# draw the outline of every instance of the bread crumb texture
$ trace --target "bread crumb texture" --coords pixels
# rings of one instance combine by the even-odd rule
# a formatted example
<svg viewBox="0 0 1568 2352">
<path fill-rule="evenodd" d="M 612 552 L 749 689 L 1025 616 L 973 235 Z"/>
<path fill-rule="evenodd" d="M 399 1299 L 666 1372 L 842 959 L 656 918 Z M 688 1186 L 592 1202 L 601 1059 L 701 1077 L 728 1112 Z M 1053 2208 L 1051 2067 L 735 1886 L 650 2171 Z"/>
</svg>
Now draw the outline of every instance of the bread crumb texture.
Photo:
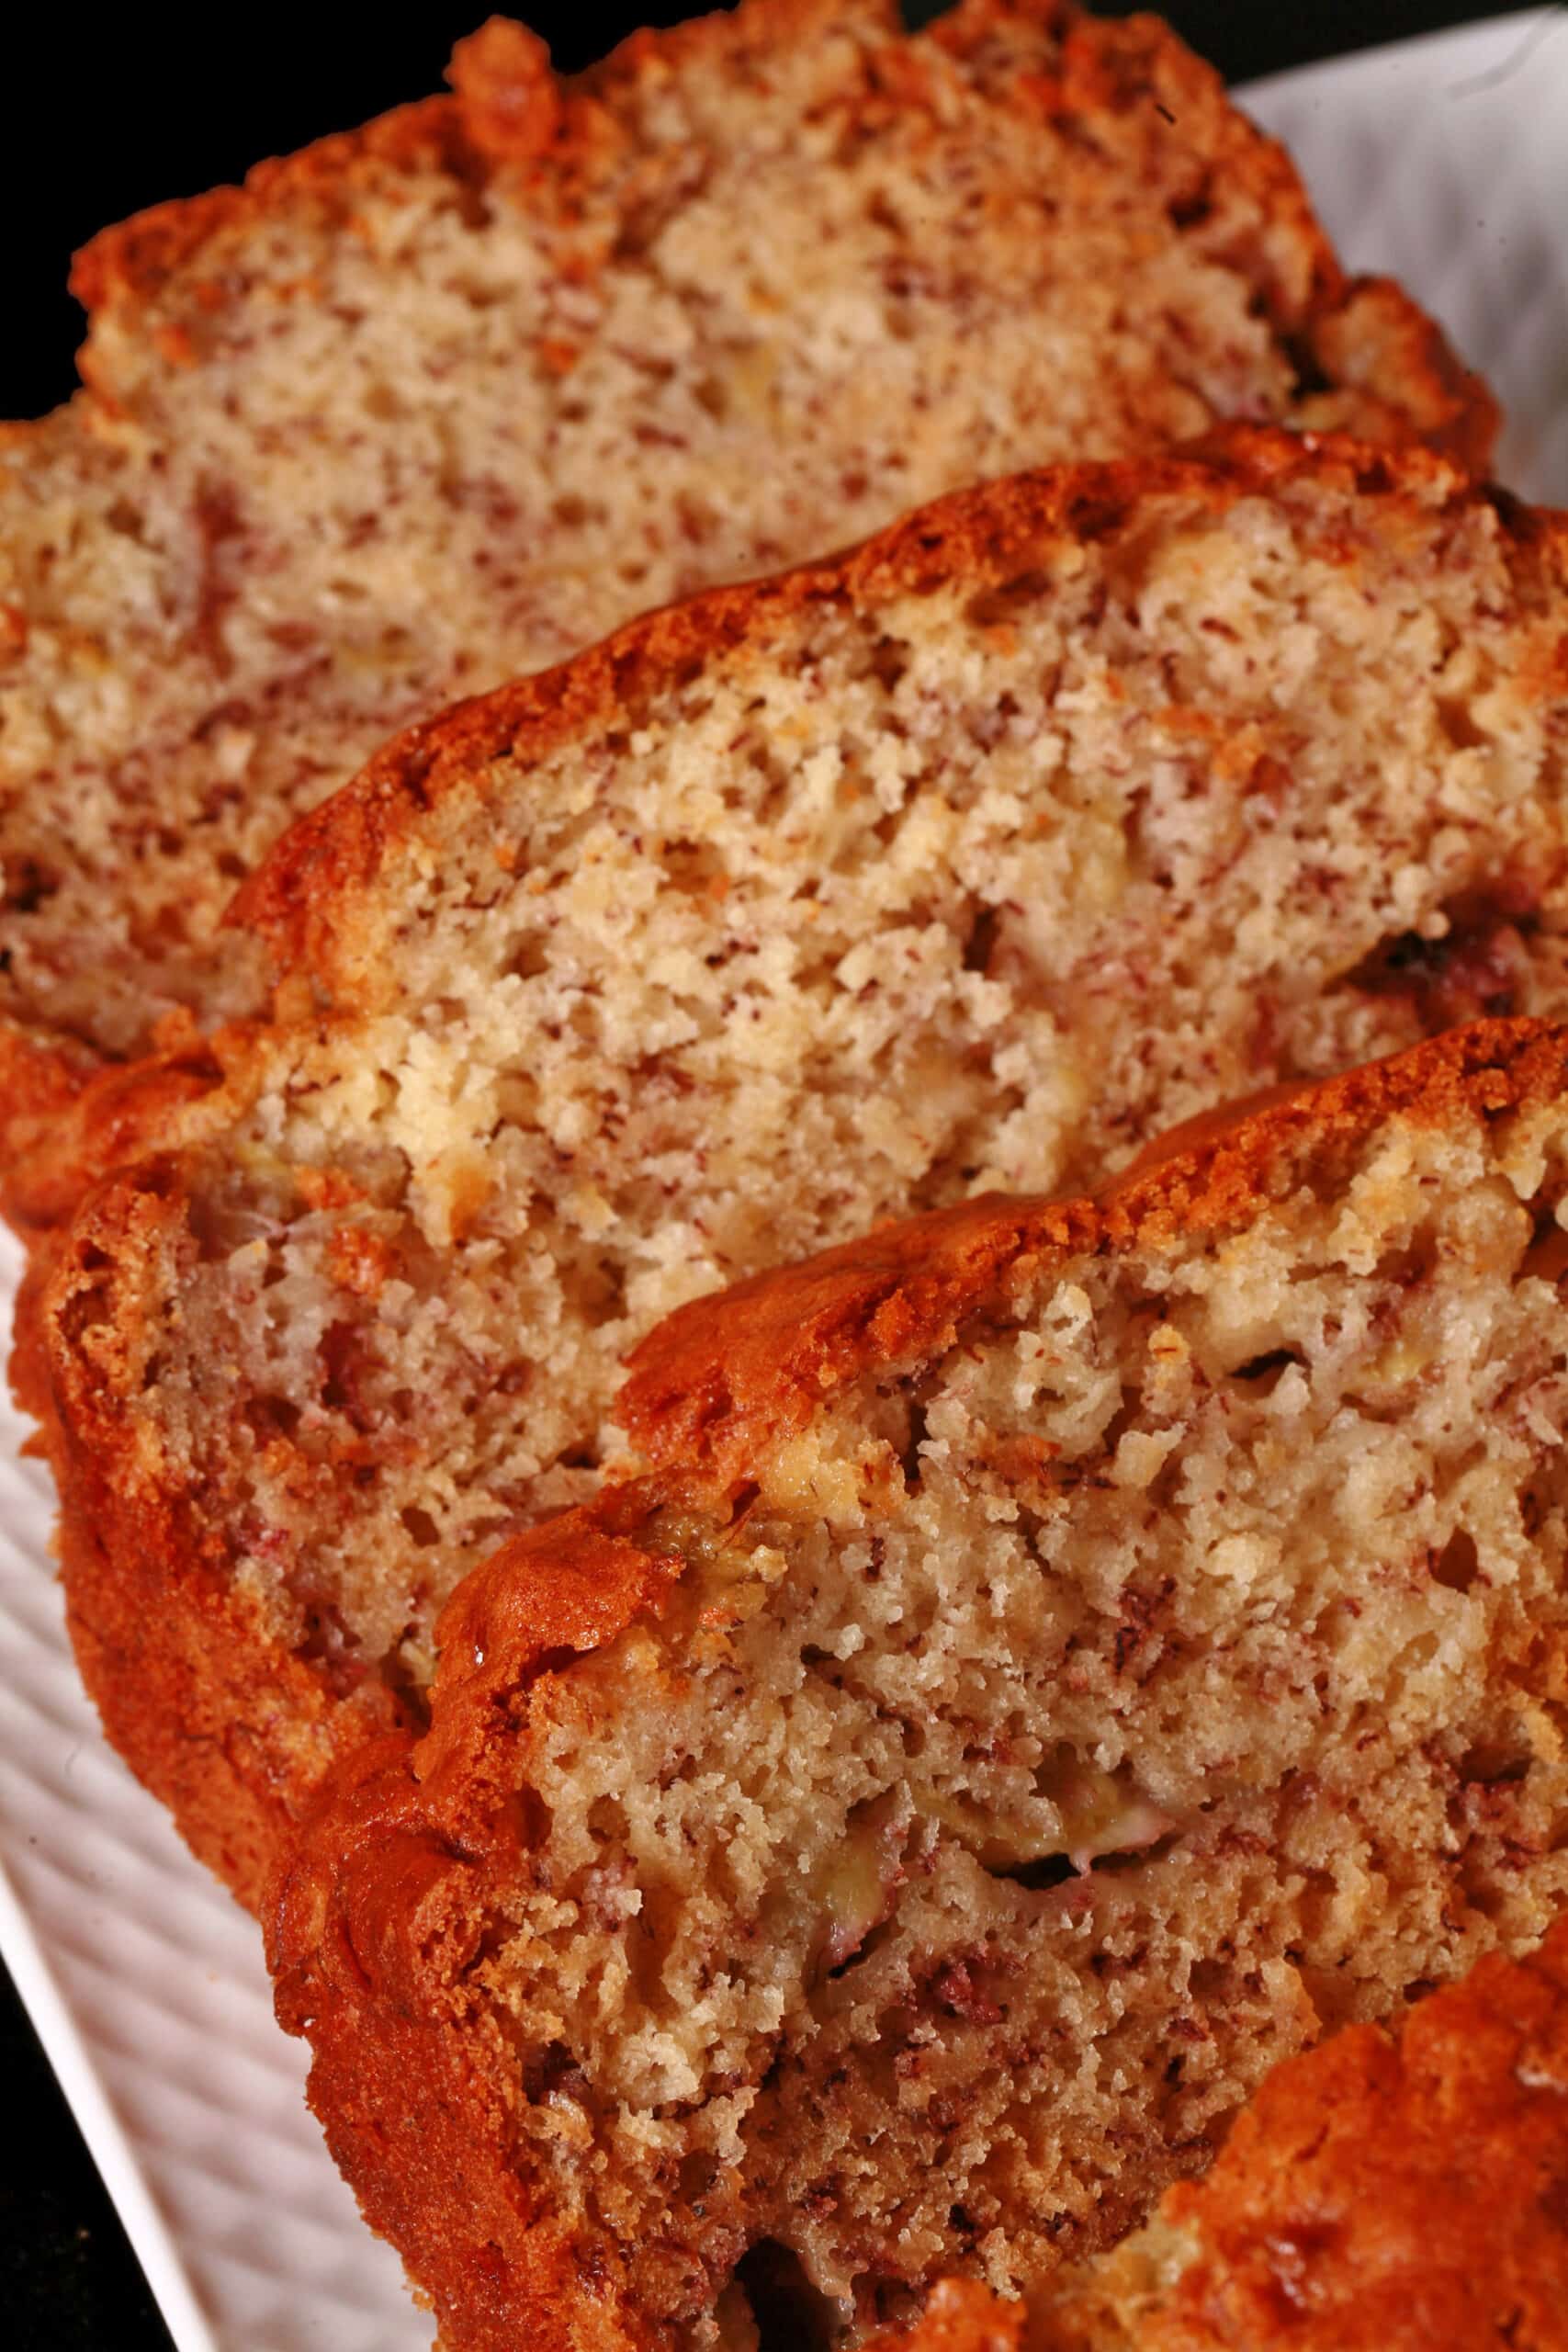
<svg viewBox="0 0 1568 2352">
<path fill-rule="evenodd" d="M 1111 2254 L 1066 2270 L 1033 2307 L 993 2298 L 970 2281 L 942 2282 L 911 2332 L 879 2338 L 877 2352 L 1490 2352 L 1499 2344 L 1561 2352 L 1568 2327 L 1568 1923 L 1559 1920 L 1535 1955 L 1516 1963 L 1490 1955 L 1456 1986 L 1424 1996 L 1395 2030 L 1357 2026 L 1276 2068 L 1243 2114 L 1205 2180 L 1168 2191 L 1157 2218 Z"/>
<path fill-rule="evenodd" d="M 929 1204 L 1089 1184 L 1166 1125 L 1268 1085 L 1338 1069 L 1473 1013 L 1568 1011 L 1563 798 L 1568 628 L 1562 526 L 1495 503 L 1439 460 L 1234 428 L 1210 458 L 1046 470 L 941 503 L 847 559 L 676 607 L 565 665 L 412 731 L 277 849 L 246 901 L 294 967 L 304 1004 L 294 1019 L 125 1072 L 112 1101 L 111 1154 L 162 1140 L 164 1155 L 94 1194 L 23 1311 L 23 1359 L 66 1495 L 67 1583 L 110 1727 L 156 1786 L 196 1777 L 150 1724 L 148 1690 L 184 1595 L 221 1622 L 228 1693 L 211 1733 L 269 1804 L 311 1775 L 298 1711 L 380 1710 L 429 1682 L 433 1621 L 456 1581 L 509 1526 L 579 1498 L 616 1453 L 619 1363 L 660 1318 L 695 1296 Z M 254 1659 L 254 1699 L 234 1695 L 236 1643 Z"/>
<path fill-rule="evenodd" d="M 663 1471 L 506 1542 L 446 1610 L 428 1731 L 366 1749 L 305 1837 L 272 1923 L 281 2014 L 315 2041 L 314 2103 L 372 2221 L 398 2243 L 456 2346 L 582 2342 L 731 2352 L 847 2345 L 908 2318 L 944 2272 L 1038 2300 L 1059 2268 L 1141 2222 L 1172 2179 L 1201 2170 L 1269 2068 L 1337 2029 L 1387 2018 L 1491 1951 L 1526 1952 L 1568 1893 L 1568 1611 L 1562 1426 L 1568 1408 L 1568 1031 L 1522 1023 L 1468 1031 L 1262 1114 L 1091 1201 L 950 1209 L 686 1310 L 658 1359 L 662 1383 L 682 1357 L 710 1411 Z M 1560 1984 L 1530 1974 L 1483 1980 L 1452 2063 L 1492 2070 L 1462 2127 L 1428 2084 L 1452 2009 L 1419 2014 L 1398 2046 L 1366 2031 L 1339 2041 L 1322 2077 L 1287 2075 L 1237 2139 L 1221 2184 L 1167 2208 L 1201 2247 L 1157 2345 L 1238 2344 L 1292 2286 L 1272 2200 L 1303 2197 L 1329 2235 L 1299 2241 L 1337 2293 L 1379 2246 L 1414 2279 L 1420 2214 L 1461 2206 L 1501 2107 L 1535 2116 L 1517 2154 L 1549 2204 L 1562 2194 Z M 1361 2198 L 1358 2120 L 1384 2082 L 1407 2106 L 1406 2182 Z M 1461 2290 L 1460 2239 L 1429 2273 Z M 1546 2001 L 1552 2034 L 1529 2043 L 1530 2002 Z M 1521 1985 L 1517 2030 L 1492 1985 Z"/>
<path fill-rule="evenodd" d="M 878 0 L 751 0 L 736 14 L 637 39 L 590 74 L 559 84 L 533 36 L 498 19 L 459 47 L 446 96 L 257 169 L 245 187 L 163 208 L 102 235 L 79 259 L 73 284 L 91 314 L 82 394 L 50 420 L 0 429 L 0 1007 L 11 1023 L 0 1090 L 14 1153 L 39 1140 L 99 1056 L 139 1050 L 171 1012 L 212 1023 L 260 1001 L 256 955 L 217 927 L 234 888 L 287 820 L 346 779 L 392 729 L 463 695 L 561 658 L 640 609 L 839 546 L 953 486 L 1071 455 L 1116 455 L 1194 435 L 1230 413 L 1432 441 L 1480 465 L 1492 438 L 1492 404 L 1394 286 L 1346 283 L 1284 155 L 1229 107 L 1219 81 L 1153 18 L 1099 25 L 1057 0 L 974 0 L 914 38 Z"/>
</svg>

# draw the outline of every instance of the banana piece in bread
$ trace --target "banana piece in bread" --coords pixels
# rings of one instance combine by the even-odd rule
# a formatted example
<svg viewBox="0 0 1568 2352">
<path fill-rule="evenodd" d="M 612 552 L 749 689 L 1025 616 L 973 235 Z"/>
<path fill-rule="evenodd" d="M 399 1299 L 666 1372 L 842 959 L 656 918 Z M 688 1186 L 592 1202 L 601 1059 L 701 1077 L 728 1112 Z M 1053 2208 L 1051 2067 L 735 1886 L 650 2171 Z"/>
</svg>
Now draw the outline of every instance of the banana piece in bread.
<svg viewBox="0 0 1568 2352">
<path fill-rule="evenodd" d="M 1199 2170 L 1269 2067 L 1337 2028 L 1383 2018 L 1492 1951 L 1528 1951 L 1568 1894 L 1568 1026 L 1483 1023 L 1254 1114 L 1087 1200 L 981 1200 L 908 1222 L 681 1309 L 632 1358 L 625 1410 L 660 1471 L 508 1541 L 449 1603 L 427 1732 L 365 1750 L 303 1838 L 271 1928 L 282 2017 L 312 2039 L 314 2105 L 372 2222 L 398 2244 L 454 2352 L 594 2346 L 660 2352 L 857 2345 L 954 2270 L 1016 2296 L 1143 2220 L 1173 2177 Z M 1239 2245 L 1273 2191 L 1185 2203 Z M 1356 2223 L 1373 2284 L 1376 2212 Z M 756 2334 L 760 2305 L 797 2314 Z"/>
<path fill-rule="evenodd" d="M 1064 2274 L 1031 2308 L 962 2279 L 942 2282 L 913 2329 L 880 2337 L 875 2352 L 1562 2352 L 1568 2334 L 1568 1924 L 1560 1918 L 1535 1954 L 1517 1962 L 1491 1954 L 1458 1984 L 1426 1996 L 1392 2029 L 1357 2025 L 1278 2066 L 1240 2117 L 1211 2172 L 1168 2192 L 1156 2219 L 1109 2254 Z"/>
<path fill-rule="evenodd" d="M 102 1060 L 259 1007 L 267 977 L 252 944 L 219 927 L 236 884 L 292 816 L 348 778 L 392 730 L 462 695 L 563 658 L 626 617 L 707 582 L 772 571 L 870 532 L 922 499 L 1029 464 L 1151 448 L 1234 414 L 1430 442 L 1483 465 L 1495 412 L 1397 287 L 1346 281 L 1284 153 L 1231 108 L 1218 79 L 1152 17 L 1100 25 L 1059 0 L 970 0 L 923 34 L 905 36 L 889 0 L 750 0 L 736 14 L 637 38 L 581 79 L 559 84 L 532 35 L 496 20 L 458 48 L 452 92 L 257 169 L 245 187 L 161 208 L 102 236 L 79 258 L 73 285 L 91 315 L 82 395 L 52 419 L 0 432 L 0 1148 L 15 1217 L 49 1214 L 25 1175 Z"/>
<path fill-rule="evenodd" d="M 611 1453 L 622 1355 L 690 1297 L 902 1214 L 988 1190 L 1043 1191 L 1095 1181 L 1160 1127 L 1270 1083 L 1347 1067 L 1477 1011 L 1568 1011 L 1563 777 L 1568 738 L 1563 526 L 1481 494 L 1441 461 L 1241 430 L 1209 458 L 1044 471 L 942 502 L 850 558 L 704 598 L 626 630 L 601 649 L 414 730 L 278 848 L 249 896 L 301 996 L 291 1023 L 230 1041 L 216 1085 L 173 1059 L 130 1074 L 116 1151 L 161 1147 L 93 1195 L 23 1306 L 21 1370 L 60 1476 L 67 1591 L 80 1657 L 112 1736 L 215 1864 L 253 1896 L 276 1832 L 340 1748 L 423 1702 L 440 1605 L 507 1527 L 580 1498 Z"/>
</svg>

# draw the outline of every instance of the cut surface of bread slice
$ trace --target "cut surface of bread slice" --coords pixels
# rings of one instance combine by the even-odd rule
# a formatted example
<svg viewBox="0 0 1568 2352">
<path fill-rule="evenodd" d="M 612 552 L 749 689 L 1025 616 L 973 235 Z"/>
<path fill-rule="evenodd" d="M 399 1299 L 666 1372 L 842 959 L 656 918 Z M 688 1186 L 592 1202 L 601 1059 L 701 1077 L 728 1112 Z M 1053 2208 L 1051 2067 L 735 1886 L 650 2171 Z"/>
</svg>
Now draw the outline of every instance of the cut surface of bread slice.
<svg viewBox="0 0 1568 2352">
<path fill-rule="evenodd" d="M 939 2285 L 913 2331 L 877 2339 L 877 2352 L 1562 2352 L 1568 2337 L 1568 1925 L 1560 1919 L 1536 1953 L 1517 1962 L 1490 1954 L 1460 1984 L 1424 1998 L 1394 2030 L 1358 2024 L 1275 2069 L 1242 2114 L 1207 2178 L 1168 2189 L 1158 2217 L 1112 2253 L 1065 2276 L 1029 2310 L 960 2280 Z"/>
<path fill-rule="evenodd" d="M 1423 1998 L 1394 2030 L 1358 2025 L 1277 2067 L 1241 2117 L 1209 2175 L 1168 2191 L 1156 2222 L 1047 2290 L 1032 2310 L 964 2281 L 943 2282 L 912 2331 L 878 2339 L 876 2352 L 1562 2352 L 1568 2331 L 1568 1923 L 1560 1919 L 1537 1953 L 1518 1962 L 1489 1955 L 1460 1984 Z"/>
<path fill-rule="evenodd" d="M 942 503 L 851 558 L 674 608 L 564 666 L 415 730 L 278 851 L 250 904 L 328 1010 L 226 1047 L 222 1077 L 177 1057 L 128 1075 L 113 1137 L 180 1143 L 94 1194 L 22 1317 L 26 1386 L 53 1430 L 72 1612 L 89 1679 L 116 1741 L 231 1875 L 243 1874 L 225 1806 L 243 1814 L 247 1852 L 338 1746 L 428 1682 L 434 1618 L 457 1579 L 510 1525 L 579 1497 L 610 1452 L 621 1356 L 683 1300 L 902 1213 L 989 1189 L 1045 1191 L 1095 1180 L 1158 1127 L 1273 1082 L 1344 1068 L 1480 1009 L 1568 1010 L 1563 786 L 1568 697 L 1562 525 L 1496 505 L 1438 461 L 1240 431 L 1209 458 L 1045 471 Z"/>
<path fill-rule="evenodd" d="M 761 2343 L 854 2345 L 953 2269 L 1016 2294 L 1144 2218 L 1174 2176 L 1198 2169 L 1271 2064 L 1337 2027 L 1385 2017 L 1489 1951 L 1528 1950 L 1568 1896 L 1568 1027 L 1484 1023 L 1303 1093 L 1084 1202 L 972 1202 L 684 1307 L 633 1364 L 629 1408 L 666 1470 L 508 1541 L 447 1608 L 428 1733 L 367 1751 L 305 1838 L 273 1924 L 282 2016 L 312 2036 L 314 2103 L 371 2220 L 398 2242 L 455 2347 L 604 2346 L 756 2347 L 750 2290 L 798 2314 Z"/>
<path fill-rule="evenodd" d="M 865 534 L 924 498 L 1027 464 L 1140 449 L 1197 434 L 1227 413 L 1427 439 L 1483 464 L 1494 410 L 1396 287 L 1346 282 L 1283 153 L 1230 107 L 1218 79 L 1153 18 L 1099 25 L 1057 0 L 975 0 L 912 39 L 881 0 L 752 0 L 735 14 L 637 39 L 581 80 L 558 85 L 530 34 L 495 21 L 457 51 L 454 92 L 257 170 L 248 187 L 164 208 L 104 234 L 80 259 L 74 283 L 92 317 L 80 399 L 52 419 L 0 434 L 0 1145 L 25 1155 L 102 1057 L 144 1047 L 162 1016 L 217 1021 L 260 1001 L 257 959 L 217 929 L 234 886 L 288 819 L 347 778 L 391 730 L 463 694 L 561 658 L 623 619 L 704 582 L 768 571 Z"/>
</svg>

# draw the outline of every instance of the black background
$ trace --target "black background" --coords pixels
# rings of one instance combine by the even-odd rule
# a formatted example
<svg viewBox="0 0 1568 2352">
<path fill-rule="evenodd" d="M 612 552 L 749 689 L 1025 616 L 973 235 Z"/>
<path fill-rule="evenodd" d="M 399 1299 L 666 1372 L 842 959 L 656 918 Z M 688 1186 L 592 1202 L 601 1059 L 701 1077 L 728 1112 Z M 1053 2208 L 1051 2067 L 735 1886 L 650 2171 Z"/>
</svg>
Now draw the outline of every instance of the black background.
<svg viewBox="0 0 1568 2352">
<path fill-rule="evenodd" d="M 435 88 L 451 45 L 483 17 L 486 0 L 434 0 L 400 11 L 275 2 L 262 10 L 213 14 L 122 7 L 90 14 L 62 6 L 6 25 L 6 126 L 0 146 L 0 217 L 7 225 L 0 314 L 0 417 L 36 415 L 70 394 L 82 316 L 63 288 L 71 254 L 101 226 L 159 200 L 239 178 L 250 164 Z M 0 1972 L 0 2079 L 6 2092 L 6 2129 L 0 2132 L 0 2304 L 7 2341 L 24 2352 L 168 2352 L 169 2339 L 21 2010 Z M 1164 9 L 1180 33 L 1235 80 L 1337 52 L 1501 11 L 1478 0 L 1174 0 Z M 589 61 L 638 22 L 671 22 L 696 11 L 682 5 L 619 9 L 513 0 L 567 70 Z"/>
</svg>

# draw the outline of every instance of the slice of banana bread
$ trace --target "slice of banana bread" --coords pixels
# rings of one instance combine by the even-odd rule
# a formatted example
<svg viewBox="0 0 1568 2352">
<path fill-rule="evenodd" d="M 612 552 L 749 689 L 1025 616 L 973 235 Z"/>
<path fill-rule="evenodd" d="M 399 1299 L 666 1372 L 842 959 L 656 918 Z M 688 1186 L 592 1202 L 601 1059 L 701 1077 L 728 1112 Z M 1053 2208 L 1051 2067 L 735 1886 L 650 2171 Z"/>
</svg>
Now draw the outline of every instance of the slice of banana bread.
<svg viewBox="0 0 1568 2352">
<path fill-rule="evenodd" d="M 1156 2220 L 1113 2252 L 1068 2273 L 1030 2309 L 964 2280 L 943 2282 L 912 2331 L 877 2339 L 877 2352 L 1563 2352 L 1568 2326 L 1568 1921 L 1559 1919 L 1536 1954 L 1517 1962 L 1489 1955 L 1460 1984 L 1424 1998 L 1393 2030 L 1359 2025 L 1279 2065 L 1241 2116 L 1210 2174 L 1168 2191 Z"/>
<path fill-rule="evenodd" d="M 566 666 L 416 730 L 282 847 L 250 895 L 307 999 L 296 1025 L 234 1046 L 221 1084 L 180 1055 L 126 1078 L 110 1140 L 130 1151 L 140 1118 L 185 1148 L 111 1183 L 85 1208 L 22 1318 L 28 1392 L 55 1422 L 67 1589 L 87 1676 L 117 1742 L 221 1868 L 250 1884 L 271 1830 L 332 1749 L 425 1685 L 437 1609 L 503 1528 L 585 1492 L 608 1447 L 621 1355 L 682 1300 L 916 1206 L 1090 1181 L 1161 1125 L 1274 1081 L 1345 1067 L 1477 1010 L 1568 1011 L 1564 530 L 1479 494 L 1441 461 L 1234 431 L 1214 458 L 1044 472 L 943 502 L 850 559 L 678 607 Z M 308 971 L 331 1012 L 309 1018 Z"/>
<path fill-rule="evenodd" d="M 392 729 L 462 694 L 559 659 L 628 616 L 705 582 L 760 572 L 844 543 L 925 498 L 1030 463 L 1129 451 L 1195 434 L 1228 413 L 1425 438 L 1483 463 L 1494 409 L 1397 288 L 1346 282 L 1283 153 L 1231 109 L 1217 78 L 1152 17 L 1100 25 L 1060 0 L 974 0 L 911 39 L 887 0 L 750 0 L 736 13 L 635 40 L 582 80 L 558 85 L 530 34 L 495 20 L 457 51 L 454 92 L 257 170 L 246 187 L 160 209 L 101 237 L 79 260 L 74 284 L 91 315 L 81 398 L 50 421 L 0 431 L 0 1151 L 13 1162 L 40 1142 L 101 1057 L 141 1049 L 169 1016 L 212 1023 L 259 1002 L 259 964 L 217 928 L 234 885 L 289 817 L 348 777 Z"/>
<path fill-rule="evenodd" d="M 456 2349 L 756 2346 L 748 2301 L 778 2310 L 762 2346 L 854 2345 L 952 2269 L 1015 2294 L 1143 2218 L 1174 2176 L 1198 2169 L 1270 2064 L 1337 2026 L 1383 2018 L 1492 1950 L 1528 1950 L 1568 1896 L 1568 1026 L 1487 1023 L 1297 1095 L 1085 1201 L 976 1201 L 684 1307 L 633 1363 L 630 1408 L 666 1469 L 507 1542 L 447 1607 L 428 1732 L 368 1750 L 304 1838 L 272 1926 L 281 2015 L 314 2042 L 313 2101 L 372 2222 L 395 2239 Z M 1279 2184 L 1260 2169 L 1247 2195 L 1188 2200 L 1247 2293 Z M 1341 2047 L 1334 2086 L 1397 2071 L 1364 2037 Z M 1351 2254 L 1374 2268 L 1378 2210 L 1359 2215 Z M 1346 2149 L 1319 2147 L 1325 2196 Z"/>
</svg>

